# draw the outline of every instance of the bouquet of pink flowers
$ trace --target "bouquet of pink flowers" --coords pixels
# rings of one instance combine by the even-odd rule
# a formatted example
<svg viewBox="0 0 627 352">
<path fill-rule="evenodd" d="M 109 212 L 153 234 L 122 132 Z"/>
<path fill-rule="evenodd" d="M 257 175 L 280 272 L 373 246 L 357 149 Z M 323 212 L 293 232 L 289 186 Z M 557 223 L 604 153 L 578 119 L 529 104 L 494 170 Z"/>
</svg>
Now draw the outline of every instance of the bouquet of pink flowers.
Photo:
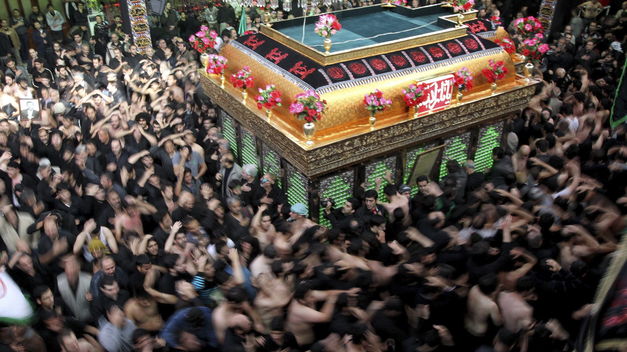
<svg viewBox="0 0 627 352">
<path fill-rule="evenodd" d="M 372 113 L 376 113 L 376 112 L 385 110 L 385 108 L 389 107 L 392 103 L 392 101 L 383 97 L 383 93 L 378 89 L 373 92 L 369 94 L 364 96 L 363 102 L 366 109 Z"/>
<path fill-rule="evenodd" d="M 231 74 L 230 80 L 235 88 L 247 89 L 253 85 L 253 78 L 252 73 L 249 67 L 245 66 L 240 70 L 232 75 Z"/>
<path fill-rule="evenodd" d="M 519 18 L 513 21 L 513 25 L 516 32 L 526 38 L 532 37 L 537 33 L 543 32 L 543 26 L 539 20 L 532 16 L 527 17 Z"/>
<path fill-rule="evenodd" d="M 504 61 L 499 61 L 489 60 L 489 64 L 488 68 L 482 69 L 482 74 L 485 76 L 489 83 L 494 83 L 498 80 L 503 79 L 508 71 L 505 66 Z"/>
<path fill-rule="evenodd" d="M 194 49 L 203 54 L 210 48 L 215 48 L 216 44 L 216 39 L 218 35 L 216 31 L 210 29 L 206 26 L 201 26 L 199 31 L 189 37 L 189 41 Z"/>
<path fill-rule="evenodd" d="M 209 57 L 207 67 L 207 73 L 212 74 L 220 75 L 224 72 L 224 68 L 225 68 L 228 60 L 222 56 L 213 54 L 210 54 Z"/>
<path fill-rule="evenodd" d="M 322 14 L 319 18 L 315 25 L 314 32 L 320 36 L 325 38 L 329 38 L 333 35 L 337 33 L 337 31 L 341 30 L 342 26 L 339 22 L 336 16 L 332 14 Z"/>
<path fill-rule="evenodd" d="M 510 55 L 516 52 L 516 48 L 515 44 L 510 38 L 506 37 L 503 37 L 505 38 L 495 40 L 495 43 L 503 48 Z"/>
<path fill-rule="evenodd" d="M 466 12 L 470 10 L 471 10 L 475 3 L 475 1 L 473 0 L 453 0 L 451 4 L 452 5 L 454 10 L 457 11 Z"/>
<path fill-rule="evenodd" d="M 454 83 L 458 89 L 459 92 L 465 91 L 469 91 L 473 86 L 473 77 L 470 71 L 467 67 L 463 67 L 454 73 Z"/>
<path fill-rule="evenodd" d="M 426 91 L 427 85 L 423 83 L 418 84 L 411 84 L 407 89 L 403 89 L 403 98 L 405 102 L 408 107 L 412 107 L 420 105 L 427 97 Z"/>
<path fill-rule="evenodd" d="M 536 33 L 533 37 L 525 39 L 522 42 L 519 46 L 519 53 L 529 58 L 534 61 L 539 61 L 542 57 L 549 49 L 549 45 L 541 42 L 544 37 L 542 33 Z"/>
<path fill-rule="evenodd" d="M 260 109 L 264 108 L 267 109 L 271 109 L 276 106 L 281 106 L 281 93 L 276 89 L 275 85 L 267 85 L 264 89 L 260 88 L 258 89 L 259 93 L 256 98 L 257 104 L 257 108 Z"/>
<path fill-rule="evenodd" d="M 407 0 L 394 0 L 393 3 L 394 5 L 401 6 L 406 6 L 407 4 Z"/>
<path fill-rule="evenodd" d="M 289 106 L 290 113 L 294 114 L 298 119 L 305 120 L 309 123 L 321 120 L 323 111 L 325 111 L 327 102 L 320 97 L 315 91 L 309 90 L 295 96 L 295 101 Z"/>
</svg>

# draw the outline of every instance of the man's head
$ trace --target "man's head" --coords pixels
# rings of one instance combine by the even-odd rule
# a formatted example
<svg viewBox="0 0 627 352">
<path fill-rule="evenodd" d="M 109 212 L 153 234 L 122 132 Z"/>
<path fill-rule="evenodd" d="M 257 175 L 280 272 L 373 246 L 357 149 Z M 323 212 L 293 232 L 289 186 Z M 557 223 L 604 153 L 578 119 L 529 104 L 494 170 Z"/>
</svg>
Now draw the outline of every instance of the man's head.
<svg viewBox="0 0 627 352">
<path fill-rule="evenodd" d="M 125 313 L 121 307 L 114 302 L 107 302 L 109 303 L 105 306 L 106 310 L 106 317 L 109 322 L 120 329 L 123 326 L 126 319 Z"/>
<path fill-rule="evenodd" d="M 112 299 L 117 299 L 118 294 L 120 290 L 118 283 L 113 276 L 103 276 L 100 282 L 99 287 L 100 291 L 106 296 Z"/>
<path fill-rule="evenodd" d="M 175 234 L 174 241 L 177 246 L 184 249 L 187 243 L 187 238 L 185 233 L 183 232 L 177 232 L 179 233 Z"/>
<path fill-rule="evenodd" d="M 149 257 L 145 254 L 143 254 L 136 257 L 135 260 L 136 267 L 138 272 L 142 274 L 147 274 L 150 270 L 152 267 L 152 265 L 149 259 Z"/>
<path fill-rule="evenodd" d="M 50 288 L 46 286 L 37 286 L 33 291 L 33 295 L 38 305 L 47 310 L 52 310 L 54 307 L 54 296 Z"/>
<path fill-rule="evenodd" d="M 272 225 L 272 218 L 269 212 L 267 211 L 263 211 L 262 214 L 260 224 L 261 228 L 265 231 L 267 231 L 269 230 L 271 225 Z"/>
<path fill-rule="evenodd" d="M 244 179 L 253 179 L 257 176 L 258 170 L 257 166 L 253 164 L 246 164 L 242 166 L 242 175 Z"/>
<path fill-rule="evenodd" d="M 242 309 L 242 304 L 247 300 L 247 296 L 246 292 L 243 287 L 238 285 L 230 288 L 225 292 L 224 296 L 228 305 L 228 306 L 231 311 L 240 312 Z"/>
<path fill-rule="evenodd" d="M 116 269 L 116 264 L 114 259 L 110 256 L 106 256 L 102 258 L 101 263 L 102 270 L 105 275 L 105 277 L 114 277 L 114 276 Z"/>
<path fill-rule="evenodd" d="M 497 289 L 498 285 L 498 280 L 497 276 L 493 273 L 491 273 L 483 276 L 479 279 L 478 284 L 479 289 L 484 295 L 489 296 L 494 293 Z"/>
<path fill-rule="evenodd" d="M 364 201 L 365 205 L 368 210 L 374 210 L 376 207 L 378 196 L 377 192 L 374 190 L 367 190 L 364 195 Z"/>
<path fill-rule="evenodd" d="M 308 282 L 304 282 L 297 285 L 294 292 L 294 298 L 300 303 L 304 305 L 310 306 L 316 303 L 315 297 L 311 294 L 312 287 Z"/>
<path fill-rule="evenodd" d="M 345 202 L 342 208 L 342 213 L 345 215 L 349 215 L 354 214 L 357 209 L 359 206 L 359 201 L 355 198 L 350 198 L 345 201 Z"/>
<path fill-rule="evenodd" d="M 63 258 L 63 268 L 65 273 L 67 277 L 71 282 L 76 282 L 73 280 L 77 279 L 80 272 L 80 267 L 79 263 L 77 259 L 74 255 L 70 255 L 68 256 Z"/>
<path fill-rule="evenodd" d="M 297 203 L 293 205 L 292 205 L 290 209 L 290 218 L 294 219 L 294 220 L 307 218 L 308 214 L 308 210 L 305 204 L 301 203 Z"/>
</svg>

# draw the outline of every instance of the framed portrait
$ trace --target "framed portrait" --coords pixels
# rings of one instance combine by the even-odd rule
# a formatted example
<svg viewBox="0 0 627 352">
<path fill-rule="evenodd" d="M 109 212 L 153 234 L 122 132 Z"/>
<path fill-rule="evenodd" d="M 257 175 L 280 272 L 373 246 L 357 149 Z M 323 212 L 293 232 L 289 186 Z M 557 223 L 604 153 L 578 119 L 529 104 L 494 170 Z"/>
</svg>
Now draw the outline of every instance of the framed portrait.
<svg viewBox="0 0 627 352">
<path fill-rule="evenodd" d="M 417 155 L 411 173 L 409 185 L 412 186 L 416 186 L 416 178 L 419 176 L 427 176 L 431 180 L 435 179 L 437 175 L 436 176 L 438 162 L 444 150 L 445 143 L 441 145 L 436 147 L 425 151 Z"/>
<path fill-rule="evenodd" d="M 39 118 L 40 110 L 39 99 L 19 99 L 20 118 L 37 119 Z"/>
</svg>

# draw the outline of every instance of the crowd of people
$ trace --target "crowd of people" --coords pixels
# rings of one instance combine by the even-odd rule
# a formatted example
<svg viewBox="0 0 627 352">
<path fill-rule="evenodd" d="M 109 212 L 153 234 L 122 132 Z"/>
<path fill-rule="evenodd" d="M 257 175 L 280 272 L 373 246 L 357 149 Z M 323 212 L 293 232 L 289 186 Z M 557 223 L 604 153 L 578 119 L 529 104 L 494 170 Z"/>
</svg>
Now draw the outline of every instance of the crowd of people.
<svg viewBox="0 0 627 352">
<path fill-rule="evenodd" d="M 391 179 L 383 189 L 362 189 L 343 203 L 325 202 L 324 215 L 332 225 L 324 228 L 311 220 L 306 204 L 289 204 L 274 174 L 263 174 L 254 164 L 239 165 L 218 124 L 215 107 L 199 86 L 198 57 L 185 40 L 202 22 L 221 32 L 223 44 L 236 37 L 237 16 L 231 6 L 210 7 L 203 13 L 179 14 L 169 6 L 153 25 L 154 48 L 140 54 L 117 18 L 110 24 L 99 17 L 92 34 L 88 32 L 84 3 L 71 1 L 63 12 L 49 5 L 45 14 L 35 6 L 27 19 L 18 10 L 0 21 L 0 262 L 36 308 L 30 325 L 4 321 L 0 328 L 0 351 L 408 351 L 571 351 L 591 310 L 594 293 L 621 239 L 626 214 L 627 125 L 610 128 L 609 115 L 624 59 L 627 1 L 616 11 L 595 11 L 592 18 L 575 15 L 568 25 L 551 38 L 551 50 L 535 71 L 542 84 L 526 109 L 508 121 L 507 142 L 493 151 L 494 165 L 484 172 L 475 171 L 473 160 L 461 164 L 445 160 L 448 175 L 439 181 L 418 177 L 419 193 Z M 511 18 L 530 15 L 518 2 L 506 1 L 505 28 Z M 503 5 L 486 0 L 477 3 L 483 17 L 492 18 Z M 625 324 L 615 320 L 604 327 L 604 333 L 621 337 Z M 29 100 L 31 113 L 22 113 L 21 99 Z M 250 27 L 259 23 L 261 16 L 251 16 Z M 362 5 L 346 0 L 343 7 Z"/>
</svg>

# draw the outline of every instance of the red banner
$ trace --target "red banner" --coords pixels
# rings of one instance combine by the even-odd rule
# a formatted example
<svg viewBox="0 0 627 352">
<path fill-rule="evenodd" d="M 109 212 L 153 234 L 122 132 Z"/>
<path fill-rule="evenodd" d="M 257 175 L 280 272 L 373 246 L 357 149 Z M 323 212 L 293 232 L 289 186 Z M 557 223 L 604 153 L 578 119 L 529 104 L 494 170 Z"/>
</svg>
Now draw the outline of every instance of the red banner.
<svg viewBox="0 0 627 352">
<path fill-rule="evenodd" d="M 451 105 L 454 82 L 453 84 L 453 75 L 446 75 L 422 82 L 427 85 L 427 99 L 418 106 L 418 112 L 422 115 L 441 110 Z"/>
</svg>

